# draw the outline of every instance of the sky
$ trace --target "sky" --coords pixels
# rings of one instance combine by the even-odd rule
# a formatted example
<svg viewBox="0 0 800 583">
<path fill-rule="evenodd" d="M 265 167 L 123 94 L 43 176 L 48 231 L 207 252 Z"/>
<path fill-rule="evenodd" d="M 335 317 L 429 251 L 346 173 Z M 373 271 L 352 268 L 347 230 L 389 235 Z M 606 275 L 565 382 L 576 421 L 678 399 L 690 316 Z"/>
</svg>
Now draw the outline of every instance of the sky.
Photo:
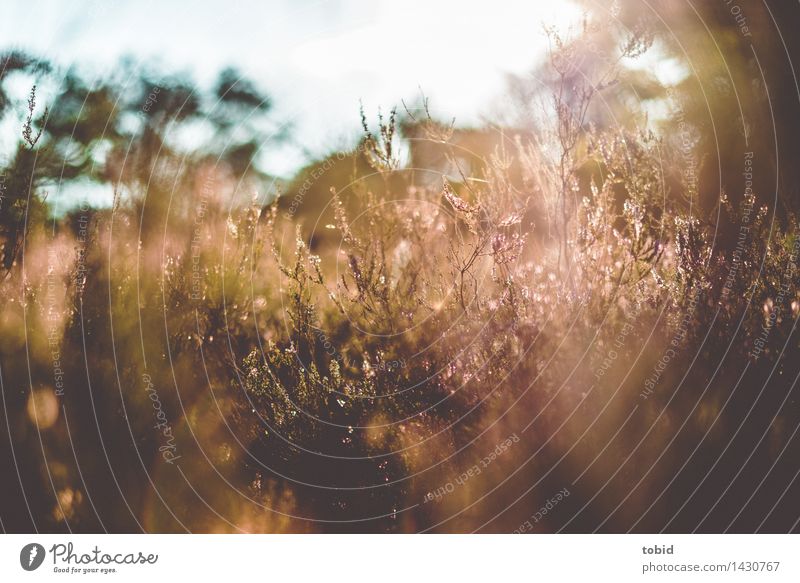
<svg viewBox="0 0 800 583">
<path fill-rule="evenodd" d="M 526 74 L 545 56 L 544 23 L 564 27 L 580 18 L 579 10 L 567 0 L 511 0 L 446 2 L 433 0 L 307 0 L 229 1 L 127 0 L 110 1 L 4 0 L 0 31 L 0 49 L 22 48 L 64 66 L 79 63 L 100 75 L 110 74 L 122 55 L 167 72 L 188 72 L 201 84 L 210 84 L 221 69 L 232 64 L 252 79 L 274 99 L 276 120 L 291 122 L 294 145 L 286 146 L 267 165 L 267 170 L 280 175 L 290 174 L 311 156 L 320 156 L 335 148 L 347 147 L 357 135 L 359 102 L 372 114 L 396 105 L 418 103 L 421 93 L 428 97 L 434 115 L 463 124 L 475 123 L 501 99 L 507 74 Z"/>
</svg>

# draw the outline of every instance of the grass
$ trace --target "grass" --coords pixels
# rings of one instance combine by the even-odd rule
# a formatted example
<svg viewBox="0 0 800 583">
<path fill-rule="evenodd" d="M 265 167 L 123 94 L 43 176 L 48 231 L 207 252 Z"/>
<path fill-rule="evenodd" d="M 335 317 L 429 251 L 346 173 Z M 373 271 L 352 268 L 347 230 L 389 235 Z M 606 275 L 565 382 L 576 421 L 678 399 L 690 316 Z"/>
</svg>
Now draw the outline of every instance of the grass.
<svg viewBox="0 0 800 583">
<path fill-rule="evenodd" d="M 404 167 L 397 156 L 398 116 L 393 110 L 372 132 L 362 112 L 363 138 L 356 151 L 320 163 L 325 170 L 309 174 L 326 207 L 290 192 L 268 205 L 253 202 L 229 165 L 165 150 L 155 155 L 151 133 L 132 144 L 133 174 L 122 179 L 113 209 L 79 209 L 62 219 L 48 221 L 42 195 L 22 196 L 36 145 L 33 112 L 9 177 L 17 197 L 4 208 L 5 266 L 0 345 L 10 464 L 21 474 L 3 498 L 28 500 L 2 514 L 8 529 L 139 531 L 514 531 L 565 487 L 571 493 L 541 530 L 681 530 L 700 521 L 700 529 L 720 531 L 732 517 L 711 504 L 722 495 L 739 503 L 732 527 L 747 530 L 765 516 L 746 497 L 754 484 L 739 478 L 743 459 L 751 460 L 772 490 L 793 472 L 796 354 L 798 224 L 790 215 L 779 221 L 751 195 L 733 205 L 724 194 L 710 216 L 698 216 L 692 187 L 682 180 L 678 153 L 648 129 L 596 128 L 585 119 L 596 87 L 575 101 L 556 93 L 550 134 L 506 138 L 468 174 L 452 173 L 431 180 Z M 453 133 L 429 118 L 412 119 L 431 144 L 445 145 Z M 770 528 L 783 528 L 780 515 L 768 514 Z M 638 53 L 645 38 L 626 45 Z"/>
</svg>

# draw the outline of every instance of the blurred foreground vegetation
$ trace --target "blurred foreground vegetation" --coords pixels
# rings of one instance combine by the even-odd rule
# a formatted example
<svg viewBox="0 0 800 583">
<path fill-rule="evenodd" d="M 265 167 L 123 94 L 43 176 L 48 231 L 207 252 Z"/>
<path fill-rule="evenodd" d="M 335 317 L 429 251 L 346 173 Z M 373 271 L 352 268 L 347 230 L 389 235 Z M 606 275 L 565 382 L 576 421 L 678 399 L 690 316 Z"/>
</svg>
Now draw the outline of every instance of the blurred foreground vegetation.
<svg viewBox="0 0 800 583">
<path fill-rule="evenodd" d="M 656 53 L 661 61 L 681 58 L 676 39 L 624 2 L 613 17 L 599 12 L 572 34 L 550 32 L 553 51 L 536 80 L 510 79 L 509 93 L 518 108 L 506 119 L 477 128 L 460 128 L 433 118 L 425 103 L 379 115 L 362 111 L 363 135 L 356 148 L 312 163 L 289 181 L 259 171 L 259 157 L 269 155 L 265 133 L 278 127 L 267 95 L 231 68 L 208 93 L 185 80 L 132 69 L 100 84 L 15 51 L 0 57 L 0 114 L 20 116 L 19 143 L 2 170 L 0 364 L 4 415 L 2 525 L 8 531 L 324 532 L 329 531 L 512 531 L 565 487 L 571 493 L 535 531 L 788 530 L 796 528 L 798 340 L 793 331 L 800 313 L 796 165 L 780 166 L 777 157 L 796 155 L 797 102 L 783 103 L 787 68 L 768 50 L 759 69 L 736 22 L 715 8 L 705 8 L 727 59 L 725 68 L 713 54 L 695 61 L 701 70 L 670 86 L 634 63 Z M 110 187 L 111 205 L 92 206 L 80 197 L 64 213 L 46 195 L 68 184 L 77 194 L 89 182 Z M 59 80 L 57 96 L 47 104 L 33 88 L 26 103 L 17 103 L 1 89 L 14 77 Z M 769 29 L 769 12 L 748 6 L 756 36 Z M 660 15 L 674 25 L 689 17 L 667 1 Z M 691 28 L 681 40 L 695 48 L 708 37 Z"/>
</svg>

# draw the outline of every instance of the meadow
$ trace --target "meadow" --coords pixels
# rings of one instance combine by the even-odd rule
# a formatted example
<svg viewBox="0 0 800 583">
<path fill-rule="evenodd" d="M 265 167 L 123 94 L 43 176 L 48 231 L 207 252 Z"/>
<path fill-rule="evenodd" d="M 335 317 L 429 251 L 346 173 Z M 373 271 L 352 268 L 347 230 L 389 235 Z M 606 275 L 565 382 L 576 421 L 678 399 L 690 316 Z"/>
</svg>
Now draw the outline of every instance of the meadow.
<svg viewBox="0 0 800 583">
<path fill-rule="evenodd" d="M 644 115 L 618 116 L 632 74 L 618 64 L 651 51 L 654 37 L 636 26 L 615 46 L 616 60 L 577 56 L 582 39 L 606 34 L 601 25 L 568 40 L 552 33 L 553 51 L 542 72 L 548 84 L 535 123 L 460 127 L 433 116 L 427 102 L 385 110 L 354 105 L 354 122 L 362 128 L 357 146 L 315 161 L 285 181 L 258 172 L 261 143 L 256 121 L 271 116 L 270 101 L 235 70 L 224 71 L 210 96 L 179 79 L 138 73 L 97 84 L 68 72 L 58 98 L 48 104 L 33 85 L 20 121 L 17 146 L 2 168 L 0 319 L 3 485 L 0 515 L 4 531 L 83 532 L 651 532 L 796 530 L 798 400 L 799 226 L 792 207 L 767 194 L 757 180 L 771 163 L 758 146 L 731 145 L 732 182 L 708 180 L 709 161 L 689 129 L 689 88 L 656 126 Z M 110 186 L 111 204 L 91 204 L 76 187 L 72 206 L 60 208 L 47 197 L 63 183 L 85 179 Z M 48 77 L 57 67 L 13 51 L 2 56 L 0 79 L 13 74 Z M 212 124 L 212 138 L 188 145 L 179 132 L 194 123 Z M 0 113 L 12 115 L 13 102 L 3 97 Z"/>
</svg>

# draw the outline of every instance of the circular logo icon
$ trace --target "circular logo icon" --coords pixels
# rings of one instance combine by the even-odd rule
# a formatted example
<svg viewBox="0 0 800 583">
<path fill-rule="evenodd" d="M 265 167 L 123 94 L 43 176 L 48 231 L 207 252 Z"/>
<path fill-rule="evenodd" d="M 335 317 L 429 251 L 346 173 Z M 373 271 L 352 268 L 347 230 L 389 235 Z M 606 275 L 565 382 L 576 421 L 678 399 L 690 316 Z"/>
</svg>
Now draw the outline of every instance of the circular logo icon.
<svg viewBox="0 0 800 583">
<path fill-rule="evenodd" d="M 30 543 L 23 547 L 20 553 L 20 563 L 23 569 L 27 571 L 32 571 L 41 566 L 45 558 L 45 550 L 43 546 L 37 543 Z"/>
</svg>

